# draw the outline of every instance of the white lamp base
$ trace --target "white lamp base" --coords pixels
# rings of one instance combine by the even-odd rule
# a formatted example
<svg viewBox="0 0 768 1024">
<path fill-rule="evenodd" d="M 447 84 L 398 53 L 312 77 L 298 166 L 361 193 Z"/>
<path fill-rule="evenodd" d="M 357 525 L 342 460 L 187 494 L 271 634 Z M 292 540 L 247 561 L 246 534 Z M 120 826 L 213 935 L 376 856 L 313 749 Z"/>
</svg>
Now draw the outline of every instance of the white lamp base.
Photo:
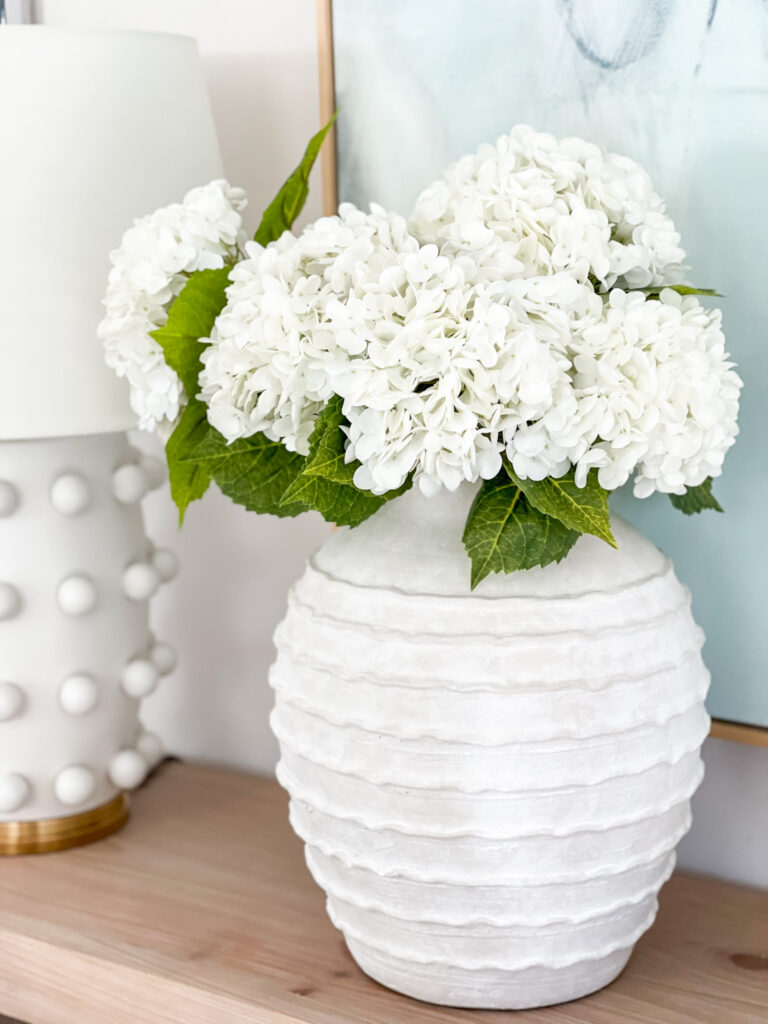
<svg viewBox="0 0 768 1024">
<path fill-rule="evenodd" d="M 143 733 L 138 718 L 139 700 L 153 689 L 172 664 L 166 644 L 157 644 L 149 631 L 148 600 L 162 583 L 176 572 L 171 553 L 155 551 L 145 536 L 139 499 L 161 479 L 156 462 L 133 450 L 124 434 L 111 434 L 0 442 L 0 852 L 28 852 L 34 848 L 61 848 L 115 831 L 128 813 L 121 791 L 140 785 L 157 754 L 157 740 Z M 135 487 L 124 487 L 127 466 Z"/>
</svg>

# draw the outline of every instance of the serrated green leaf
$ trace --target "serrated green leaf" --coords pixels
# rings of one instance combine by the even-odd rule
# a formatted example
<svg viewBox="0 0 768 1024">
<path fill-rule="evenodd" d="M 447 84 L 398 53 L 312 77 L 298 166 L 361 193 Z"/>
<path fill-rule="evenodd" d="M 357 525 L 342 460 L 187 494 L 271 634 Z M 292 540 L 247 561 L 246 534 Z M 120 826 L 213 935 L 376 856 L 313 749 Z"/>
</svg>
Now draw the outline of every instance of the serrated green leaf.
<svg viewBox="0 0 768 1024">
<path fill-rule="evenodd" d="M 189 446 L 180 461 L 192 463 L 218 462 L 220 459 L 230 457 L 240 451 L 241 440 L 231 444 L 214 428 L 208 423 L 208 431 L 200 432 L 195 439 L 195 443 Z"/>
<path fill-rule="evenodd" d="M 214 463 L 201 464 L 188 462 L 185 458 L 186 453 L 192 449 L 208 434 L 211 429 L 206 418 L 206 406 L 197 399 L 191 399 L 183 411 L 178 423 L 166 444 L 166 457 L 168 466 L 171 495 L 179 511 L 179 525 L 182 525 L 187 507 L 192 501 L 202 498 L 210 485 Z"/>
<path fill-rule="evenodd" d="M 283 497 L 283 502 L 300 504 L 303 510 L 313 509 L 319 512 L 326 521 L 341 526 L 357 526 L 376 512 L 387 500 L 382 496 L 376 496 L 352 486 L 348 486 L 333 482 L 318 476 L 300 474 L 287 489 Z"/>
<path fill-rule="evenodd" d="M 165 361 L 179 376 L 190 399 L 196 396 L 198 389 L 198 379 L 202 366 L 200 357 L 204 347 L 199 340 L 210 336 L 216 318 L 226 303 L 226 289 L 229 283 L 230 266 L 220 268 L 197 271 L 190 276 L 184 287 L 171 306 L 167 323 L 150 334 L 163 350 Z"/>
<path fill-rule="evenodd" d="M 683 495 L 670 494 L 669 498 L 675 508 L 687 515 L 692 515 L 709 509 L 720 512 L 724 511 L 712 493 L 712 478 L 710 477 L 701 484 L 694 487 L 689 487 Z"/>
<path fill-rule="evenodd" d="M 354 474 L 360 462 L 345 462 L 346 436 L 342 428 L 344 423 L 342 398 L 334 395 L 319 414 L 309 441 L 309 454 L 302 470 L 283 496 L 285 502 L 301 502 L 308 508 L 316 510 L 328 521 L 340 526 L 356 526 L 372 515 L 388 501 L 407 490 L 411 483 L 410 479 L 399 489 L 383 495 L 376 495 L 354 486 Z"/>
<path fill-rule="evenodd" d="M 502 471 L 496 478 L 483 484 L 475 499 L 468 517 L 462 539 L 471 561 L 471 589 L 475 587 L 491 572 L 510 572 L 560 561 L 565 557 L 579 537 L 579 532 L 569 529 L 559 520 L 543 514 L 531 505 L 520 487 Z"/>
<path fill-rule="evenodd" d="M 360 463 L 356 461 L 346 463 L 346 436 L 342 428 L 345 423 L 343 412 L 343 398 L 334 394 L 318 415 L 314 429 L 309 439 L 309 455 L 303 472 L 309 476 L 318 476 L 344 485 L 353 486 L 354 475 Z"/>
<path fill-rule="evenodd" d="M 608 492 L 598 484 L 596 471 L 589 472 L 584 488 L 576 487 L 573 469 L 560 478 L 546 478 L 540 481 L 518 478 L 509 464 L 505 462 L 509 477 L 523 492 L 532 506 L 544 514 L 560 520 L 566 527 L 579 533 L 591 533 L 614 547 L 616 543 L 610 528 L 610 514 L 607 502 Z"/>
<path fill-rule="evenodd" d="M 179 375 L 188 397 L 188 402 L 166 446 L 171 495 L 179 510 L 179 521 L 181 526 L 187 508 L 192 501 L 202 498 L 210 485 L 212 465 L 190 464 L 185 456 L 211 432 L 206 416 L 206 406 L 196 398 L 201 365 L 200 356 L 204 348 L 199 339 L 210 335 L 215 320 L 225 302 L 230 267 L 193 273 L 171 307 L 166 325 L 151 333 L 162 349 L 166 363 Z"/>
<path fill-rule="evenodd" d="M 299 502 L 307 509 L 315 509 L 328 521 L 340 525 L 356 526 L 374 514 L 386 501 L 385 496 L 375 496 L 354 486 L 353 479 L 358 463 L 345 464 L 346 439 L 342 429 L 343 418 L 341 397 L 334 395 L 318 415 L 314 429 L 309 439 L 309 454 L 300 473 L 287 489 L 283 497 L 285 504 Z"/>
<path fill-rule="evenodd" d="M 283 494 L 300 471 L 305 460 L 303 456 L 288 451 L 281 443 L 269 439 L 262 433 L 228 443 L 222 435 L 209 426 L 208 432 L 198 434 L 197 444 L 188 448 L 182 464 L 198 466 L 202 471 L 208 470 L 222 492 L 234 501 L 251 511 L 285 517 L 295 516 L 306 510 L 302 504 L 281 504 Z"/>
<path fill-rule="evenodd" d="M 264 246 L 280 237 L 285 231 L 290 229 L 303 208 L 309 192 L 309 176 L 324 141 L 336 118 L 335 113 L 331 120 L 318 132 L 312 137 L 299 164 L 283 185 L 274 199 L 265 210 L 253 240 Z"/>
</svg>

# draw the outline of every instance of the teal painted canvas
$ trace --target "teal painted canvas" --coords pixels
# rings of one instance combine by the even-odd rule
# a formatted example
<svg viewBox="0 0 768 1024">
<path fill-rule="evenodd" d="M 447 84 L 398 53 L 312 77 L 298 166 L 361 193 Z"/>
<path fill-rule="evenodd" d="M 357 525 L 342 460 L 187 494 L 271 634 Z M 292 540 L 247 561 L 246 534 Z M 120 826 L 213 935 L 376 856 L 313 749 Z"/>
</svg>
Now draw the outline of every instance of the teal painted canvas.
<svg viewBox="0 0 768 1024">
<path fill-rule="evenodd" d="M 337 100 L 339 107 L 339 197 L 364 206 L 373 200 L 407 215 L 420 189 L 441 174 L 446 164 L 522 122 L 559 135 L 579 135 L 634 157 L 647 168 L 681 232 L 690 267 L 689 280 L 720 290 L 728 346 L 745 382 L 740 419 L 741 434 L 714 489 L 726 513 L 685 518 L 660 494 L 640 502 L 627 491 L 615 495 L 613 505 L 673 558 L 679 577 L 692 589 L 694 613 L 708 635 L 704 653 L 713 678 L 708 709 L 717 717 L 768 726 L 767 520 L 768 498 L 768 288 L 768 3 L 759 0 L 481 0 L 334 0 L 334 36 Z"/>
</svg>

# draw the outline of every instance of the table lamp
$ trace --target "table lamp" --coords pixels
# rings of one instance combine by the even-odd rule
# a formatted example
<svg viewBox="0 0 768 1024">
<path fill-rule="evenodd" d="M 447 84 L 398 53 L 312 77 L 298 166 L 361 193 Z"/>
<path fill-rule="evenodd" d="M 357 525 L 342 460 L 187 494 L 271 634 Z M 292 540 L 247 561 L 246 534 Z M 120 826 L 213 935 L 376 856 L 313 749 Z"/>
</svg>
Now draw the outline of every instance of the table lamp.
<svg viewBox="0 0 768 1024">
<path fill-rule="evenodd" d="M 193 39 L 157 33 L 23 26 L 0 26 L 0 137 L 4 151 L 0 167 L 0 682 L 0 853 L 38 852 L 82 844 L 114 831 L 127 819 L 126 791 L 141 783 L 159 753 L 159 742 L 140 728 L 138 703 L 174 665 L 174 651 L 149 633 L 148 601 L 159 585 L 175 573 L 175 555 L 154 548 L 145 537 L 140 502 L 145 492 L 162 481 L 162 463 L 133 449 L 125 433 L 136 425 L 125 386 L 106 366 L 96 332 L 108 270 L 108 255 L 131 220 L 170 202 L 189 189 L 222 175 L 220 156 L 197 49 Z"/>
</svg>

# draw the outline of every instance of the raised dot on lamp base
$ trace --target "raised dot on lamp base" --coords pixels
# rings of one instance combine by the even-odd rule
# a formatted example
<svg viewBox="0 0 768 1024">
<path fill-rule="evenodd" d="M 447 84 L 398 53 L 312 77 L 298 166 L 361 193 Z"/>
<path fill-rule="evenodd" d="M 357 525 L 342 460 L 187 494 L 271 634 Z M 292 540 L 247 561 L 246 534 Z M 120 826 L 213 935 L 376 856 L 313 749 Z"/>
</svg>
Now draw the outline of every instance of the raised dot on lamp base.
<svg viewBox="0 0 768 1024">
<path fill-rule="evenodd" d="M 159 738 L 153 733 L 144 730 L 137 738 L 135 745 L 137 750 L 144 758 L 147 764 L 148 768 L 153 768 L 159 763 L 163 755 L 163 747 Z"/>
<path fill-rule="evenodd" d="M 61 803 L 68 806 L 78 806 L 86 802 L 92 795 L 96 786 L 96 782 L 93 771 L 85 765 L 70 765 L 59 772 L 54 781 L 54 791 L 56 796 Z"/>
<path fill-rule="evenodd" d="M 150 660 L 162 677 L 169 674 L 176 668 L 177 661 L 177 655 L 175 650 L 170 644 L 163 642 L 156 642 L 153 646 L 150 652 Z"/>
<path fill-rule="evenodd" d="M 124 668 L 121 681 L 123 689 L 127 695 L 136 698 L 141 698 L 150 694 L 157 686 L 159 679 L 159 671 L 152 662 L 143 658 L 131 660 Z"/>
<path fill-rule="evenodd" d="M 91 491 L 87 481 L 80 473 L 70 472 L 61 475 L 54 482 L 51 489 L 50 497 L 51 503 L 55 510 L 63 515 L 79 515 L 87 509 L 91 500 Z"/>
<path fill-rule="evenodd" d="M 131 790 L 141 785 L 147 775 L 148 767 L 146 759 L 137 749 L 126 749 L 117 753 L 111 760 L 109 766 L 109 777 L 113 784 L 122 790 Z"/>
<path fill-rule="evenodd" d="M 59 704 L 65 712 L 72 715 L 81 715 L 89 713 L 97 706 L 99 698 L 99 688 L 95 679 L 87 673 L 73 673 L 62 682 L 59 692 Z"/>
<path fill-rule="evenodd" d="M 16 510 L 18 506 L 18 493 L 15 487 L 8 480 L 0 480 L 0 518 L 4 518 L 13 514 Z"/>
<path fill-rule="evenodd" d="M 22 807 L 28 799 L 31 788 L 27 779 L 17 773 L 8 773 L 0 776 L 0 813 L 12 813 Z"/>
<path fill-rule="evenodd" d="M 86 614 L 93 610 L 97 603 L 97 593 L 95 585 L 91 579 L 84 575 L 78 574 L 67 577 L 60 583 L 57 593 L 58 602 L 62 611 L 69 615 L 78 616 Z"/>
<path fill-rule="evenodd" d="M 0 722 L 4 722 L 14 718 L 19 714 L 24 704 L 24 696 L 23 692 L 19 686 L 11 682 L 0 682 Z"/>
<path fill-rule="evenodd" d="M 132 504 L 140 501 L 148 491 L 148 481 L 145 473 L 137 463 L 128 463 L 115 470 L 112 479 L 112 488 L 115 499 L 124 504 Z"/>
<path fill-rule="evenodd" d="M 172 550 L 164 548 L 158 548 L 153 553 L 151 559 L 152 565 L 162 582 L 169 582 L 178 574 L 179 566 L 178 556 Z"/>
<path fill-rule="evenodd" d="M 156 569 L 150 564 L 142 562 L 137 562 L 128 566 L 125 570 L 122 577 L 122 584 L 124 592 L 129 599 L 139 601 L 148 599 L 156 593 L 160 585 L 161 581 Z"/>
<path fill-rule="evenodd" d="M 4 582 L 0 582 L 0 621 L 12 618 L 17 614 L 21 606 L 21 599 L 19 593 L 12 584 Z"/>
</svg>

